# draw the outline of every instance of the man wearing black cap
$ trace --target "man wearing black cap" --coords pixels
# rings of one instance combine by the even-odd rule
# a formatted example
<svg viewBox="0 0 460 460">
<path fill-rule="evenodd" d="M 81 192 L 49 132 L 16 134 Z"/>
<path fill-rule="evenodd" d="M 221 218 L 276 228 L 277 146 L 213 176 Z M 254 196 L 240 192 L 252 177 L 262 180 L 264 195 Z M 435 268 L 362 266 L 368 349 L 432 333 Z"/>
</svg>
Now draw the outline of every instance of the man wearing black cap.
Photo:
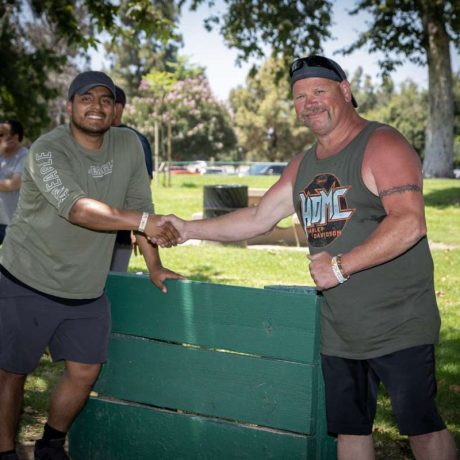
<svg viewBox="0 0 460 460">
<path fill-rule="evenodd" d="M 292 160 L 278 182 L 269 189 L 258 206 L 242 209 L 214 219 L 186 222 L 174 216 L 166 216 L 163 220 L 173 223 L 181 234 L 181 242 L 191 238 L 223 241 L 244 240 L 269 231 L 278 221 L 296 212 L 304 228 L 309 248 L 309 270 L 318 290 L 323 292 L 321 353 L 326 392 L 328 431 L 338 437 L 338 456 L 340 460 L 374 459 L 372 429 L 376 407 L 378 386 L 381 381 L 388 391 L 400 432 L 408 437 L 416 459 L 455 460 L 455 443 L 438 413 L 435 402 L 436 391 L 434 345 L 438 342 L 440 322 L 433 281 L 433 264 L 426 236 L 421 167 L 417 154 L 401 134 L 389 126 L 363 119 L 356 111 L 357 104 L 343 70 L 336 62 L 321 55 L 295 59 L 289 69 L 296 115 L 315 135 L 317 142 Z"/>
<path fill-rule="evenodd" d="M 47 345 L 54 361 L 61 360 L 66 364 L 64 374 L 52 397 L 50 412 L 43 436 L 35 445 L 35 460 L 68 459 L 64 446 L 66 433 L 75 417 L 83 406 L 105 358 L 110 327 L 110 312 L 104 289 L 117 230 L 135 231 L 153 283 L 165 292 L 165 279 L 181 276 L 162 267 L 156 244 L 168 247 L 176 243 L 178 234 L 171 225 L 158 227 L 160 217 L 154 215 L 148 176 L 145 167 L 142 149 L 135 134 L 131 131 L 111 128 L 114 112 L 115 86 L 109 77 L 101 72 L 88 71 L 78 75 L 70 85 L 67 104 L 71 124 L 61 126 L 39 138 L 31 147 L 25 164 L 17 213 L 13 219 L 0 253 L 0 459 L 18 459 L 13 446 L 20 413 L 25 377 L 34 369 Z"/>
<path fill-rule="evenodd" d="M 126 95 L 122 88 L 116 85 L 115 88 L 115 98 L 114 117 L 111 125 L 120 128 L 126 128 L 132 130 L 137 136 L 142 145 L 147 172 L 151 180 L 153 177 L 153 164 L 151 147 L 149 141 L 144 135 L 135 129 L 127 125 L 122 123 L 122 119 L 124 108 L 126 104 Z M 117 234 L 110 270 L 118 272 L 127 272 L 132 251 L 132 246 L 136 244 L 132 237 L 132 232 L 124 231 L 119 231 Z"/>
</svg>

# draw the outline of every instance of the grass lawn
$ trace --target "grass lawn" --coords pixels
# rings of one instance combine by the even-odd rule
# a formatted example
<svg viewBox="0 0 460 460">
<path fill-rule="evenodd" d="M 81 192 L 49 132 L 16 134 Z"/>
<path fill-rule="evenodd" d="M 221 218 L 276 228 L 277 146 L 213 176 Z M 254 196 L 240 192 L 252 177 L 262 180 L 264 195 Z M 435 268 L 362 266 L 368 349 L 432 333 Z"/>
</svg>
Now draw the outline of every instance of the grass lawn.
<svg viewBox="0 0 460 460">
<path fill-rule="evenodd" d="M 435 267 L 436 292 L 442 317 L 442 343 L 437 347 L 438 397 L 440 411 L 460 448 L 460 314 L 460 180 L 425 180 L 426 211 L 429 239 L 432 244 Z M 292 250 L 288 248 L 261 250 L 231 246 L 208 244 L 182 246 L 160 251 L 164 265 L 194 280 L 253 287 L 261 287 L 271 284 L 289 284 L 312 285 L 307 268 L 306 250 Z M 191 218 L 193 214 L 203 210 L 203 184 L 243 184 L 256 188 L 267 188 L 277 179 L 272 177 L 186 176 L 171 176 L 172 187 L 165 187 L 153 184 L 152 188 L 157 213 L 175 213 L 184 218 Z M 36 372 L 28 379 L 22 428 L 20 436 L 21 441 L 26 442 L 37 436 L 44 419 L 49 393 L 56 380 L 56 366 L 51 366 L 46 356 Z M 379 402 L 375 433 L 378 459 L 413 459 L 405 439 L 400 437 L 394 423 L 388 398 L 383 390 Z M 130 271 L 146 271 L 141 256 L 131 258 Z"/>
</svg>

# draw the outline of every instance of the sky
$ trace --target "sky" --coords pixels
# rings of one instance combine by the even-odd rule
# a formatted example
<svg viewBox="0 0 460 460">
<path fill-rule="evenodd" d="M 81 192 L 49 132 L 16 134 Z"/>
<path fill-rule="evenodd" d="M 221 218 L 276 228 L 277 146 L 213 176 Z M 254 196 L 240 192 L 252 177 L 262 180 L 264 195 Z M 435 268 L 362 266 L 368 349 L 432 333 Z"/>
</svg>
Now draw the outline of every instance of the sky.
<svg viewBox="0 0 460 460">
<path fill-rule="evenodd" d="M 184 7 L 179 29 L 183 36 L 184 46 L 181 50 L 181 54 L 187 55 L 191 62 L 205 67 L 212 91 L 221 100 L 226 100 L 231 89 L 244 84 L 247 75 L 252 63 L 245 63 L 239 68 L 236 64 L 237 51 L 226 47 L 218 31 L 207 32 L 203 25 L 203 19 L 209 15 L 209 9 L 202 5 L 197 12 L 191 12 Z M 378 76 L 380 72 L 377 62 L 379 56 L 375 54 L 369 54 L 365 49 L 357 51 L 348 56 L 334 55 L 333 52 L 353 42 L 359 32 L 365 29 L 365 15 L 349 16 L 347 11 L 354 5 L 355 0 L 340 0 L 334 8 L 334 24 L 331 30 L 335 40 L 327 42 L 323 45 L 325 55 L 334 59 L 341 65 L 350 77 L 360 65 L 366 74 L 370 75 L 375 83 L 381 81 Z M 426 88 L 428 84 L 427 68 L 408 63 L 400 67 L 390 75 L 397 84 L 409 78 L 422 87 Z M 460 71 L 460 54 L 451 52 L 453 71 Z"/>
<path fill-rule="evenodd" d="M 250 68 L 254 62 L 244 63 L 240 66 L 236 65 L 237 51 L 226 47 L 217 29 L 209 33 L 204 27 L 203 20 L 210 15 L 210 11 L 204 4 L 195 12 L 189 11 L 186 4 L 182 11 L 182 15 L 179 25 L 179 30 L 183 37 L 184 46 L 179 52 L 189 57 L 191 63 L 204 66 L 212 91 L 217 98 L 223 101 L 227 100 L 231 89 L 244 84 Z M 363 13 L 352 17 L 347 14 L 356 0 L 341 0 L 336 2 L 333 15 L 334 24 L 331 29 L 334 39 L 324 43 L 324 55 L 331 57 L 339 63 L 350 78 L 360 65 L 366 74 L 370 75 L 375 83 L 380 81 L 379 75 L 378 54 L 371 54 L 365 49 L 359 50 L 348 56 L 333 53 L 341 48 L 350 44 L 355 40 L 359 32 L 366 28 L 366 17 Z M 428 87 L 428 79 L 427 68 L 414 65 L 408 62 L 392 73 L 391 77 L 397 84 L 409 79 L 413 80 L 419 86 L 424 88 Z M 103 51 L 92 52 L 92 59 L 93 69 L 97 70 L 103 68 Z M 460 53 L 451 48 L 452 67 L 455 72 L 460 70 Z M 222 4 L 222 0 L 216 0 L 217 5 Z"/>
</svg>

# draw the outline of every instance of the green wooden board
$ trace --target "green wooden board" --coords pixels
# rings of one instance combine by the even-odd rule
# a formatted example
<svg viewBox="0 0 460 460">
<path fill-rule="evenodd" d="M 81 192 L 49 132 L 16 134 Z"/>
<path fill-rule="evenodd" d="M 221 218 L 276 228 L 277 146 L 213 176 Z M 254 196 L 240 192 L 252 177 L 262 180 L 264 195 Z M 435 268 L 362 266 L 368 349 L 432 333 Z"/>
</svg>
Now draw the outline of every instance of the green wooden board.
<svg viewBox="0 0 460 460">
<path fill-rule="evenodd" d="M 164 408 L 184 410 L 204 415 L 236 420 L 301 433 L 314 434 L 315 424 L 318 370 L 317 366 L 195 348 L 132 337 L 114 335 L 109 346 L 109 358 L 98 380 L 95 390 L 101 394 L 123 400 L 139 402 Z"/>
<path fill-rule="evenodd" d="M 168 281 L 168 294 L 164 295 L 154 287 L 146 276 L 110 274 L 107 284 L 107 291 L 112 303 L 113 329 L 108 359 L 96 386 L 100 398 L 90 400 L 73 425 L 70 437 L 70 449 L 73 460 L 109 460 L 280 459 L 332 460 L 336 458 L 335 441 L 326 434 L 323 388 L 319 359 L 319 304 L 314 290 L 296 286 L 271 286 L 265 290 L 183 281 Z"/>
<path fill-rule="evenodd" d="M 181 343 L 195 344 L 203 347 L 224 349 L 259 355 L 308 363 L 318 362 L 319 346 L 317 297 L 312 291 L 310 294 L 227 286 L 189 281 L 168 281 L 168 293 L 164 294 L 152 285 L 148 277 L 130 274 L 110 274 L 107 284 L 107 291 L 112 304 L 113 318 L 113 331 L 128 334 Z"/>
<path fill-rule="evenodd" d="M 73 460 L 298 460 L 331 460 L 336 457 L 319 457 L 316 448 L 315 439 L 305 436 L 266 430 L 190 415 L 157 410 L 152 408 L 91 399 L 83 412 L 73 425 L 69 438 L 70 454 Z"/>
</svg>

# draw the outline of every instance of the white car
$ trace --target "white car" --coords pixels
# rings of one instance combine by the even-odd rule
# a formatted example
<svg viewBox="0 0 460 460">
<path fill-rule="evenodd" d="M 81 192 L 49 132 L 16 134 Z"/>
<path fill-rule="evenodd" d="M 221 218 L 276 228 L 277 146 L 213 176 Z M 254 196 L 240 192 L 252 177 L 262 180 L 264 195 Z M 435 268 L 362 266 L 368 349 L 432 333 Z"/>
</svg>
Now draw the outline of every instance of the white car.
<svg viewBox="0 0 460 460">
<path fill-rule="evenodd" d="M 186 165 L 186 169 L 191 172 L 194 173 L 204 174 L 207 168 L 207 162 L 205 161 L 195 161 Z"/>
</svg>

